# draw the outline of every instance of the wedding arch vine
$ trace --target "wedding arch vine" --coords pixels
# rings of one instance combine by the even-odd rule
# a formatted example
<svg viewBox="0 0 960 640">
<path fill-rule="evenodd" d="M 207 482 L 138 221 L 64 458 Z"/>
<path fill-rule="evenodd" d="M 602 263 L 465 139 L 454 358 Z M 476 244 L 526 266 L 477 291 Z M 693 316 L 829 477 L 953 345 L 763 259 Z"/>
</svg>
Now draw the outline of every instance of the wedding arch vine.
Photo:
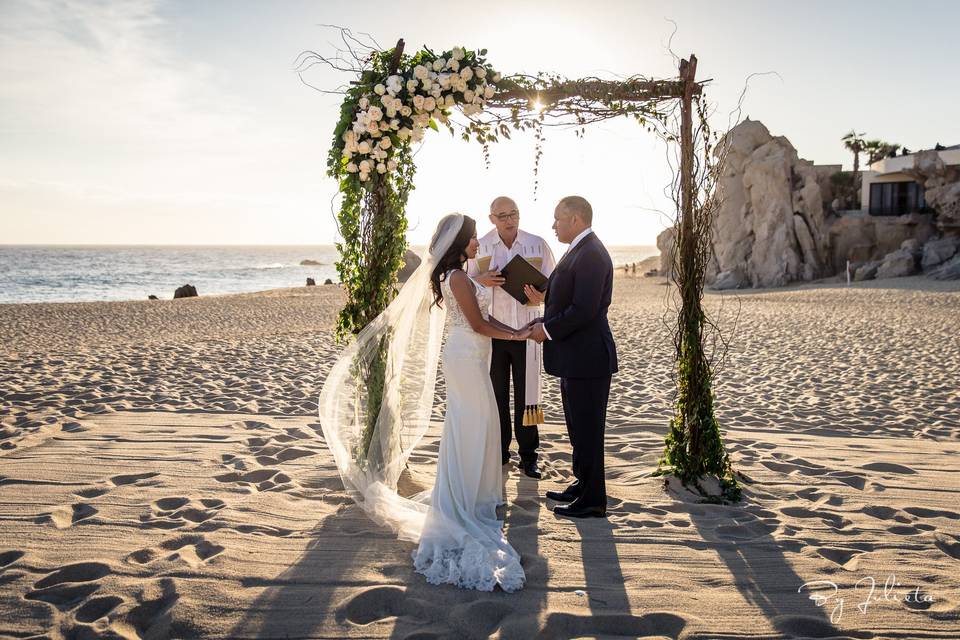
<svg viewBox="0 0 960 640">
<path fill-rule="evenodd" d="M 317 90 L 344 95 L 327 162 L 327 173 L 339 182 L 340 204 L 337 219 L 341 241 L 336 244 L 340 257 L 336 266 L 347 299 L 337 318 L 337 340 L 348 340 L 385 309 L 397 291 L 397 278 L 406 249 L 406 206 L 415 178 L 414 150 L 429 130 L 439 131 L 441 126 L 469 141 L 480 142 L 488 165 L 490 145 L 518 130 L 535 132 L 534 187 L 535 191 L 545 127 L 573 127 L 581 136 L 588 124 L 624 116 L 631 117 L 678 152 L 671 192 L 678 211 L 673 231 L 676 248 L 672 276 L 679 295 L 674 332 L 677 394 L 663 453 L 655 475 L 674 475 L 712 501 L 736 501 L 742 496 L 739 482 L 723 444 L 713 405 L 713 361 L 706 347 L 705 330 L 715 329 L 702 308 L 704 273 L 711 256 L 710 227 L 717 208 L 716 185 L 725 152 L 709 128 L 702 82 L 695 81 L 696 57 L 681 61 L 678 79 L 659 80 L 637 75 L 614 81 L 592 77 L 573 80 L 549 73 L 503 75 L 486 61 L 487 50 L 456 47 L 438 52 L 426 47 L 407 55 L 402 38 L 393 49 L 382 49 L 372 38 L 338 27 L 342 44 L 331 57 L 308 51 L 299 55 L 295 69 L 300 75 L 318 63 L 352 75 L 350 83 L 336 90 Z M 366 426 L 353 454 L 361 464 L 372 465 L 370 439 L 382 399 L 388 336 L 381 343 L 378 357 L 355 363 L 353 374 L 363 380 L 362 410 Z M 706 495 L 699 480 L 712 476 L 720 482 L 721 495 Z"/>
</svg>

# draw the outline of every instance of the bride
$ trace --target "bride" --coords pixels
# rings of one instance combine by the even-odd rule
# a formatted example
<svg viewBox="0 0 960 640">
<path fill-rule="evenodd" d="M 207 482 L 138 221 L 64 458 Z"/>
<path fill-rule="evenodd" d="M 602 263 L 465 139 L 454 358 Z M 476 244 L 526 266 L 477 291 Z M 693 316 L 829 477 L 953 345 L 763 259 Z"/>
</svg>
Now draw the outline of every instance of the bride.
<svg viewBox="0 0 960 640">
<path fill-rule="evenodd" d="M 420 265 L 385 311 L 365 327 L 332 367 L 320 396 L 320 418 L 326 442 L 333 453 L 346 489 L 374 520 L 394 530 L 401 539 L 419 543 L 413 554 L 414 569 L 432 583 L 489 591 L 498 585 L 508 593 L 522 588 L 525 578 L 519 555 L 506 540 L 495 508 L 504 503 L 497 408 L 489 373 L 491 338 L 526 340 L 530 330 L 516 331 L 487 316 L 490 292 L 471 279 L 462 269 L 466 260 L 475 256 L 478 245 L 475 220 L 456 212 L 442 218 Z M 397 493 L 397 482 L 411 452 L 429 426 L 439 359 L 446 383 L 446 409 L 433 490 L 406 499 Z M 448 336 L 441 350 L 444 325 Z"/>
</svg>

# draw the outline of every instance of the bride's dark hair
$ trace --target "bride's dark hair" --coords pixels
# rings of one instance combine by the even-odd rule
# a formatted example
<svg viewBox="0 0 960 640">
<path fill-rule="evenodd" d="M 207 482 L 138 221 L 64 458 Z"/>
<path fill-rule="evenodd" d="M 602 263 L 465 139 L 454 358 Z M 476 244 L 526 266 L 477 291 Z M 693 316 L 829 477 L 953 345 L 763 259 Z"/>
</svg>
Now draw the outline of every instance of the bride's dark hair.
<svg viewBox="0 0 960 640">
<path fill-rule="evenodd" d="M 461 269 L 467 258 L 465 251 L 474 235 L 476 228 L 476 221 L 468 216 L 464 215 L 460 230 L 449 248 L 439 260 L 430 277 L 432 290 L 434 295 L 434 305 L 442 306 L 443 297 L 441 287 L 441 281 L 445 280 L 449 271 L 455 269 Z"/>
</svg>

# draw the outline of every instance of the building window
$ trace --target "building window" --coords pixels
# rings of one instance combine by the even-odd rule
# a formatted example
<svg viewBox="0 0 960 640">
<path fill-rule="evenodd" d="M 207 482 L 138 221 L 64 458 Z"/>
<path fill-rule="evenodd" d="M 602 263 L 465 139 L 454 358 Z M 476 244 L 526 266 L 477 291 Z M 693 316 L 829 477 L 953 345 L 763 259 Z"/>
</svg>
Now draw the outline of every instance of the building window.
<svg viewBox="0 0 960 640">
<path fill-rule="evenodd" d="M 879 182 L 870 184 L 870 195 L 869 214 L 879 216 L 896 216 L 914 212 L 926 211 L 926 206 L 923 186 L 913 181 L 904 181 L 902 182 Z"/>
</svg>

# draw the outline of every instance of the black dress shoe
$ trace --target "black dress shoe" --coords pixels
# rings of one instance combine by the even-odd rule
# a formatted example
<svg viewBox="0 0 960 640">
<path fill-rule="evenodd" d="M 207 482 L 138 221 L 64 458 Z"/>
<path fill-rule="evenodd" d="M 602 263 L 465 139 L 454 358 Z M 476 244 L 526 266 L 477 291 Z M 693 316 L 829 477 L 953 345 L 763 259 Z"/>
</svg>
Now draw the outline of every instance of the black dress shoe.
<svg viewBox="0 0 960 640">
<path fill-rule="evenodd" d="M 598 517 L 602 518 L 606 517 L 606 508 L 601 506 L 593 507 L 580 507 L 575 504 L 557 505 L 553 510 L 554 514 L 561 516 L 573 518 L 585 518 Z"/>
<path fill-rule="evenodd" d="M 572 502 L 576 500 L 577 496 L 566 492 L 551 491 L 547 491 L 545 495 L 549 499 L 557 502 L 568 503 Z"/>
<path fill-rule="evenodd" d="M 542 475 L 538 468 L 537 462 L 535 461 L 529 461 L 521 462 L 520 466 L 524 474 L 528 477 L 538 480 L 542 478 Z"/>
</svg>

